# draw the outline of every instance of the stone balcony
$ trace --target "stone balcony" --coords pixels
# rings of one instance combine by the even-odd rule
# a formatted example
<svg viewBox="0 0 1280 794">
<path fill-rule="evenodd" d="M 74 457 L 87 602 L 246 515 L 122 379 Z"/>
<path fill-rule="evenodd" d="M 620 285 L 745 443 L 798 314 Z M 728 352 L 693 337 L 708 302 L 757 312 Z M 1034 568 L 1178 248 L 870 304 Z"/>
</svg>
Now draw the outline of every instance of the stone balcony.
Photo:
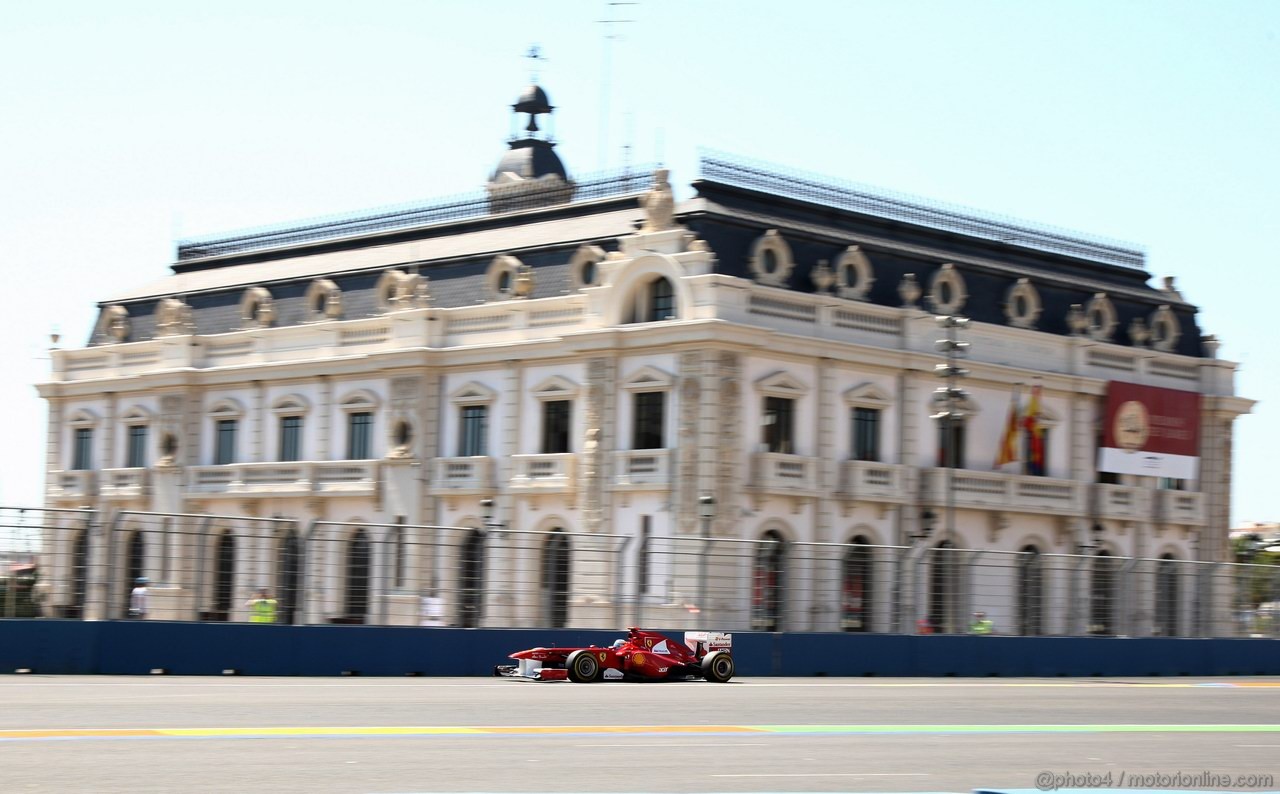
<svg viewBox="0 0 1280 794">
<path fill-rule="evenodd" d="M 514 455 L 511 459 L 513 470 L 510 487 L 514 489 L 526 490 L 535 490 L 541 492 L 563 492 L 573 489 L 575 482 L 577 463 L 577 456 L 573 453 L 560 453 L 556 454 L 528 454 Z"/>
<path fill-rule="evenodd" d="M 141 498 L 148 495 L 148 470 L 144 468 L 103 469 L 100 478 L 100 495 L 105 499 L 121 500 Z"/>
<path fill-rule="evenodd" d="M 906 493 L 904 467 L 900 465 L 873 461 L 846 460 L 841 462 L 840 496 L 850 500 L 896 503 L 907 501 L 909 495 Z"/>
<path fill-rule="evenodd" d="M 1203 494 L 1198 492 L 1170 490 L 1157 490 L 1155 493 L 1159 508 L 1158 513 L 1160 520 L 1166 523 L 1190 525 L 1202 525 L 1205 521 L 1205 508 Z"/>
<path fill-rule="evenodd" d="M 766 493 L 790 495 L 815 495 L 820 491 L 818 463 L 817 458 L 781 453 L 757 452 L 751 456 L 751 486 L 760 493 Z"/>
<path fill-rule="evenodd" d="M 468 457 L 435 458 L 432 486 L 435 490 L 456 493 L 487 493 L 495 488 L 494 471 L 494 458 L 486 456 L 472 456 Z"/>
<path fill-rule="evenodd" d="M 625 450 L 613 452 L 614 485 L 619 488 L 636 490 L 669 488 L 671 484 L 671 451 L 667 449 L 643 449 L 639 450 Z"/>
<path fill-rule="evenodd" d="M 1136 521 L 1148 521 L 1153 517 L 1149 490 L 1141 488 L 1109 484 L 1100 484 L 1096 486 L 1097 511 L 1100 518 Z"/>
<path fill-rule="evenodd" d="M 948 489 L 955 505 L 964 508 L 979 508 L 1003 511 L 1063 515 L 1082 515 L 1085 511 L 1085 482 L 1044 477 L 958 469 L 931 468 L 922 470 L 922 499 L 927 504 L 942 506 L 948 502 Z"/>
<path fill-rule="evenodd" d="M 367 496 L 376 493 L 378 478 L 378 462 L 372 460 L 331 462 L 290 462 L 248 463 L 190 467 L 187 471 L 187 485 L 189 493 L 209 497 L 344 495 Z"/>
<path fill-rule="evenodd" d="M 97 494 L 97 472 L 90 470 L 62 470 L 49 472 L 48 487 L 50 497 L 54 499 L 78 499 L 85 500 L 94 498 Z"/>
</svg>

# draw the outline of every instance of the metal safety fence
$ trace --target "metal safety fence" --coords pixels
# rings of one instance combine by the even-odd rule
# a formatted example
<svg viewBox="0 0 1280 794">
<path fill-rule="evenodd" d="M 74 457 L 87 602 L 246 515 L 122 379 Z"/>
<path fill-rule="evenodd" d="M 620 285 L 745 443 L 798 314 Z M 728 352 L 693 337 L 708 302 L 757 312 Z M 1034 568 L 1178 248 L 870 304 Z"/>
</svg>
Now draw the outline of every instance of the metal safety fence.
<svg viewBox="0 0 1280 794">
<path fill-rule="evenodd" d="M 0 507 L 0 616 L 78 619 L 132 619 L 418 626 L 616 628 L 628 625 L 765 631 L 1140 636 L 1280 636 L 1280 566 L 1119 557 L 1106 553 L 1060 554 L 948 548 L 754 540 L 698 535 L 659 536 L 524 530 L 502 526 L 460 527 L 315 521 L 303 524 L 291 518 Z"/>
</svg>

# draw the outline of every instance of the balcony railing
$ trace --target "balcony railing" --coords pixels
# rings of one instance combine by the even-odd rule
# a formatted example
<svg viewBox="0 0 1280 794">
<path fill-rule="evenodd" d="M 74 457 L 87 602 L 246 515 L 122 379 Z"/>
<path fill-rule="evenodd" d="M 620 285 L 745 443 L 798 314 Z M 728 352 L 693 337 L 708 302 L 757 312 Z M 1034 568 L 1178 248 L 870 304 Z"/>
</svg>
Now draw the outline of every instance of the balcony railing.
<svg viewBox="0 0 1280 794">
<path fill-rule="evenodd" d="M 753 484 L 757 489 L 768 492 L 795 493 L 808 493 L 816 491 L 819 486 L 817 479 L 817 458 L 781 453 L 760 452 L 753 455 Z"/>
<path fill-rule="evenodd" d="M 473 456 L 471 457 L 441 458 L 436 459 L 433 483 L 433 488 L 462 492 L 480 492 L 492 489 L 494 485 L 493 473 L 494 469 L 493 458 L 485 456 Z"/>
<path fill-rule="evenodd" d="M 89 470 L 66 470 L 52 472 L 50 476 L 51 494 L 54 498 L 91 498 L 96 496 L 96 472 Z"/>
<path fill-rule="evenodd" d="M 614 471 L 614 481 L 617 486 L 627 488 L 642 488 L 648 486 L 669 487 L 671 481 L 670 464 L 670 450 L 666 449 L 619 450 L 613 453 Z"/>
<path fill-rule="evenodd" d="M 945 467 L 922 470 L 923 494 L 926 502 L 935 505 L 944 505 L 950 496 L 957 506 L 984 508 L 1022 512 L 1070 515 L 1083 513 L 1084 507 L 1084 482 L 1056 479 L 1034 476 L 956 469 L 950 470 L 950 481 Z"/>
<path fill-rule="evenodd" d="M 576 455 L 572 453 L 561 453 L 557 454 L 529 454 L 512 456 L 514 471 L 510 485 L 513 488 L 555 491 L 566 490 L 573 486 L 576 472 Z"/>
<path fill-rule="evenodd" d="M 847 460 L 841 463 L 841 494 L 847 498 L 862 501 L 903 502 L 907 496 L 904 487 L 903 469 L 902 465 L 870 461 Z"/>
<path fill-rule="evenodd" d="M 1203 494 L 1198 492 L 1194 492 L 1170 490 L 1157 490 L 1156 494 L 1160 502 L 1160 518 L 1167 523 L 1198 525 L 1204 523 L 1205 517 L 1205 510 Z"/>
<path fill-rule="evenodd" d="M 120 499 L 137 498 L 146 494 L 147 476 L 147 468 L 122 468 L 120 469 L 109 469 L 101 471 L 101 496 L 108 499 Z"/>
<path fill-rule="evenodd" d="M 191 467 L 188 471 L 188 488 L 190 492 L 207 496 L 345 494 L 350 495 L 368 495 L 375 491 L 377 483 L 377 461 L 344 461 L 340 462 L 291 462 L 247 463 Z"/>
<path fill-rule="evenodd" d="M 1151 516 L 1151 506 L 1149 493 L 1146 489 L 1110 484 L 1099 484 L 1097 488 L 1097 506 L 1099 517 L 1113 519 L 1148 520 Z"/>
</svg>

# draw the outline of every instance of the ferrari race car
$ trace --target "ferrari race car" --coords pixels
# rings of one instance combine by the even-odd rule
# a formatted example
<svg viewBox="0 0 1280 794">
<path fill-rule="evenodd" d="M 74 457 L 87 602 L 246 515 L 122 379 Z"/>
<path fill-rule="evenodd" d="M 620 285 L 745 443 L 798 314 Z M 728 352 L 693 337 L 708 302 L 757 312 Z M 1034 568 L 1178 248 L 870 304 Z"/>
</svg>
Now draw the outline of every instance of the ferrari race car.
<svg viewBox="0 0 1280 794">
<path fill-rule="evenodd" d="M 518 664 L 494 666 L 494 675 L 544 681 L 565 679 L 581 683 L 617 679 L 646 680 L 678 680 L 697 678 L 723 683 L 731 679 L 735 670 L 731 649 L 731 634 L 718 632 L 685 632 L 682 644 L 658 632 L 629 628 L 627 637 L 618 639 L 610 647 L 540 647 L 509 654 Z"/>
</svg>

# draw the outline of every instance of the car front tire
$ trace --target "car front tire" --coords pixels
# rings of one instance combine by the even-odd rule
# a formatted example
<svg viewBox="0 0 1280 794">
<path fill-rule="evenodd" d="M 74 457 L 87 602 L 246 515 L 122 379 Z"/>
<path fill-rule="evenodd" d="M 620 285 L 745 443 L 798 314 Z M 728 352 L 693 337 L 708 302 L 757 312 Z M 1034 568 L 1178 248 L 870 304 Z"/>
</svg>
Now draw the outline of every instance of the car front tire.
<svg viewBox="0 0 1280 794">
<path fill-rule="evenodd" d="M 593 651 L 585 650 L 578 650 L 569 655 L 566 661 L 568 676 L 570 680 L 579 683 L 587 683 L 595 681 L 600 677 L 601 667 Z"/>
</svg>

